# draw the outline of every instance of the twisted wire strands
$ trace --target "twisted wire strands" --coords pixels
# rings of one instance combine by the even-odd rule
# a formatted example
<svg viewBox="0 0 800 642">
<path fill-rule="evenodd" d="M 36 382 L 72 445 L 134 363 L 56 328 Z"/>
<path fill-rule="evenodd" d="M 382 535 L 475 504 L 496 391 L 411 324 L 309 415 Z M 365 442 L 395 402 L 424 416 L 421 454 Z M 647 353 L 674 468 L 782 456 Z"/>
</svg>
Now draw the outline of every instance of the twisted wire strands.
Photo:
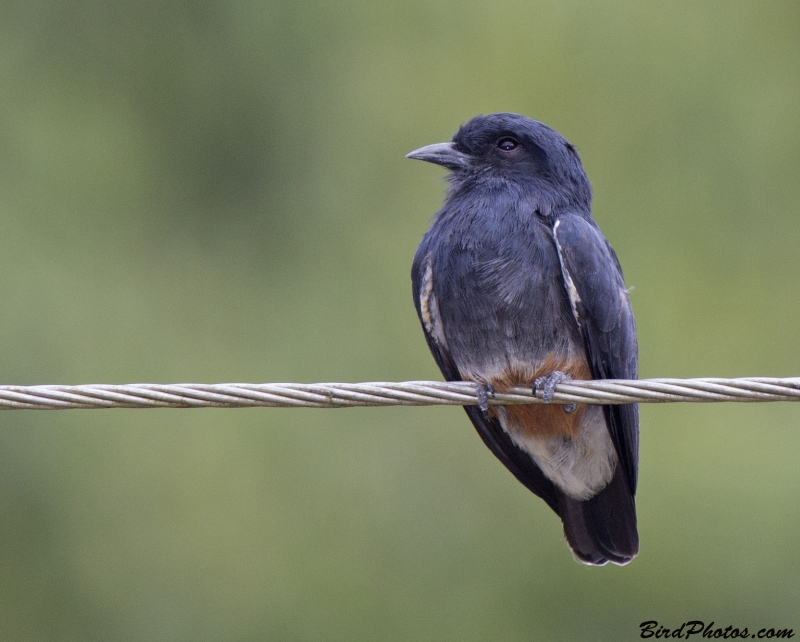
<svg viewBox="0 0 800 642">
<path fill-rule="evenodd" d="M 478 405 L 478 386 L 469 382 L 407 381 L 403 382 L 330 383 L 302 384 L 297 383 L 145 384 L 112 385 L 106 384 L 71 385 L 0 386 L 0 410 L 17 409 L 179 408 L 303 407 L 322 408 L 373 406 Z M 800 401 L 800 377 L 786 378 L 749 377 L 732 379 L 716 378 L 568 381 L 557 384 L 551 403 L 622 404 L 628 403 Z M 529 388 L 513 388 L 509 393 L 489 394 L 489 405 L 508 405 L 543 403 L 540 390 L 535 396 Z"/>
</svg>

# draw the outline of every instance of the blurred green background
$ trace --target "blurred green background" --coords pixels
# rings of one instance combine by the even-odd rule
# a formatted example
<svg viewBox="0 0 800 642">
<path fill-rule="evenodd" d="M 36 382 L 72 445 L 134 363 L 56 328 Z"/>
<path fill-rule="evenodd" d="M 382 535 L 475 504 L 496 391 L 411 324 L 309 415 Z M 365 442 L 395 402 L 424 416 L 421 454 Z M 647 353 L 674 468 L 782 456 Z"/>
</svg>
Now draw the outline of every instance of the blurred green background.
<svg viewBox="0 0 800 642">
<path fill-rule="evenodd" d="M 2 383 L 355 381 L 439 378 L 413 310 L 409 274 L 412 255 L 443 195 L 442 170 L 402 157 L 417 146 L 449 139 L 457 126 L 479 112 L 516 111 L 549 123 L 578 146 L 595 189 L 594 215 L 617 250 L 630 286 L 639 330 L 641 376 L 800 376 L 800 207 L 800 6 L 795 2 L 451 2 L 360 0 L 99 1 L 7 0 L 0 5 L 0 366 Z M 510 640 L 617 640 L 638 638 L 640 622 L 654 619 L 671 628 L 694 618 L 742 627 L 800 627 L 800 425 L 800 406 L 788 404 L 642 406 L 639 557 L 626 568 L 590 569 L 572 561 L 557 518 L 494 460 L 458 408 L 15 412 L 0 413 L 0 637 L 4 640 Z"/>
</svg>

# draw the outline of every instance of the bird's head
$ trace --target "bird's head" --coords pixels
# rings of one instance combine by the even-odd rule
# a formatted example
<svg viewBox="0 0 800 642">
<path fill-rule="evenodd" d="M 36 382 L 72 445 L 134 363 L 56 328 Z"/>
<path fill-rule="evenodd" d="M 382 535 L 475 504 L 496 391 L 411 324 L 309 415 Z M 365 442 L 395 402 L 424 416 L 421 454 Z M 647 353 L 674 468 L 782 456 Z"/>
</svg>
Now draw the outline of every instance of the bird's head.
<svg viewBox="0 0 800 642">
<path fill-rule="evenodd" d="M 449 178 L 455 190 L 488 183 L 494 187 L 500 184 L 511 185 L 524 191 L 546 192 L 552 201 L 590 207 L 591 188 L 576 150 L 561 134 L 540 122 L 511 112 L 477 116 L 461 126 L 450 142 L 429 145 L 411 152 L 406 157 L 435 163 L 451 170 Z"/>
</svg>

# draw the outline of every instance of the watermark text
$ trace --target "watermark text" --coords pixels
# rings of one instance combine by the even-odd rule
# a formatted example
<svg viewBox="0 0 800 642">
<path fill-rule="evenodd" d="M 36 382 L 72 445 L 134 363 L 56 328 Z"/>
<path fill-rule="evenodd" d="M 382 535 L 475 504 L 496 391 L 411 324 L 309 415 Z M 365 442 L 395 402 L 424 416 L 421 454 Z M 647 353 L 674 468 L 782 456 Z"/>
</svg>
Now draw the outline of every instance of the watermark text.
<svg viewBox="0 0 800 642">
<path fill-rule="evenodd" d="M 751 630 L 746 627 L 738 628 L 732 625 L 722 626 L 712 622 L 708 623 L 698 620 L 685 622 L 676 628 L 665 627 L 655 620 L 651 620 L 640 623 L 640 638 L 669 639 L 737 639 L 745 638 L 750 639 L 789 639 L 794 637 L 793 629 L 788 628 L 782 629 L 765 627 L 757 630 Z"/>
</svg>

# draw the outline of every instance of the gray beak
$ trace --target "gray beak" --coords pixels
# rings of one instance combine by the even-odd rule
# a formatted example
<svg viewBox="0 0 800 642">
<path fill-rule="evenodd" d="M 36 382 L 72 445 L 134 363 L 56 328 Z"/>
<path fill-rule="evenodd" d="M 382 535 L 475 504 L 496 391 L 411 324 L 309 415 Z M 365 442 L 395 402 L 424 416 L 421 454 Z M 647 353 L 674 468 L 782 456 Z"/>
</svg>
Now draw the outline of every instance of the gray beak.
<svg viewBox="0 0 800 642">
<path fill-rule="evenodd" d="M 426 146 L 413 151 L 406 155 L 406 158 L 422 160 L 443 166 L 453 171 L 466 169 L 469 164 L 469 156 L 457 150 L 452 142 L 446 143 L 439 143 Z"/>
</svg>

